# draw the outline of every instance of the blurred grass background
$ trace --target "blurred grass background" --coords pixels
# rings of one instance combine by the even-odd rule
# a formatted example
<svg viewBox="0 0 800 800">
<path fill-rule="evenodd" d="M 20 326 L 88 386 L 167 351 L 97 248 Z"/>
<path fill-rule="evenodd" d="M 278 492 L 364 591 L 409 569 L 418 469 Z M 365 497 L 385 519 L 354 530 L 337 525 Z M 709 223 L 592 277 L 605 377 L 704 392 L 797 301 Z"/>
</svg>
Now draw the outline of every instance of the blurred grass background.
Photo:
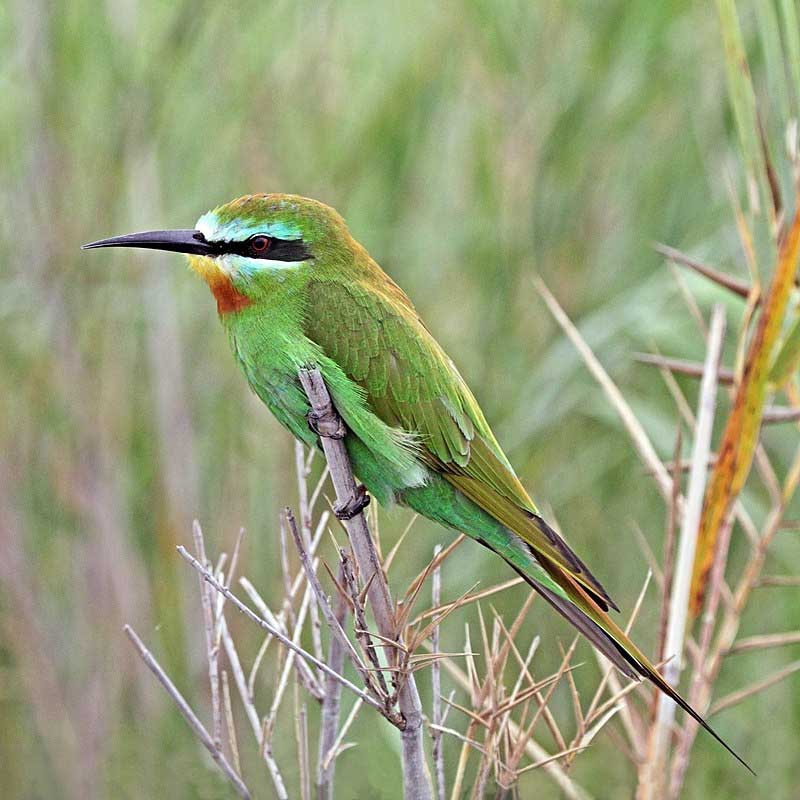
<svg viewBox="0 0 800 800">
<path fill-rule="evenodd" d="M 521 476 L 624 607 L 631 608 L 647 568 L 631 530 L 637 523 L 660 554 L 664 509 L 610 408 L 552 324 L 532 287 L 531 274 L 541 273 L 626 393 L 666 460 L 672 449 L 676 417 L 657 372 L 632 364 L 631 352 L 652 347 L 691 359 L 704 351 L 695 328 L 651 240 L 665 241 L 746 277 L 727 183 L 743 184 L 726 85 L 722 43 L 714 7 L 685 0 L 543 3 L 470 1 L 442 3 L 185 3 L 10 0 L 0 6 L 0 175 L 0 448 L 0 781 L 4 797 L 227 797 L 229 791 L 205 762 L 197 743 L 132 653 L 120 630 L 124 621 L 134 624 L 197 707 L 208 710 L 195 579 L 173 553 L 196 515 L 211 546 L 229 547 L 239 525 L 247 528 L 245 571 L 266 596 L 278 579 L 277 510 L 296 496 L 290 440 L 250 394 L 231 357 L 207 291 L 173 255 L 119 251 L 87 256 L 77 248 L 84 241 L 139 229 L 190 227 L 204 210 L 249 191 L 286 191 L 317 197 L 342 211 L 354 234 L 405 289 L 470 382 Z M 796 797 L 800 688 L 794 680 L 725 713 L 716 724 L 759 771 L 757 796 Z M 363 713 L 351 737 L 361 743 L 338 761 L 337 784 L 341 798 L 398 797 L 399 773 L 396 733 Z M 760 108 L 780 147 L 781 110 L 796 110 L 796 85 L 767 80 L 756 0 L 739 4 Z M 685 797 L 752 796 L 748 776 L 706 736 L 697 742 Z M 601 798 L 624 796 L 634 781 L 632 769 L 605 733 L 576 763 L 574 776 Z M 502 563 L 466 545 L 443 577 L 446 597 L 508 577 Z M 800 603 L 792 590 L 765 589 L 744 620 L 745 633 L 796 628 Z M 724 667 L 722 691 L 750 682 L 793 656 L 787 649 L 737 657 Z M 450 535 L 422 521 L 393 580 L 400 587 Z M 554 668 L 569 630 L 542 605 L 533 616 L 544 643 L 538 669 Z M 637 628 L 644 648 L 652 647 L 658 593 L 651 590 Z M 789 534 L 774 546 L 775 571 L 791 572 L 800 552 Z M 544 773 L 528 773 L 523 796 L 558 797 Z M 252 753 L 244 753 L 248 782 L 268 798 L 269 781 Z M 409 518 L 398 510 L 382 517 L 383 537 L 392 542 Z M 518 587 L 494 599 L 506 615 L 517 609 L 526 589 Z M 475 621 L 473 609 L 450 628 L 444 649 L 460 649 L 463 621 Z M 582 686 L 594 686 L 594 662 L 583 642 Z M 279 762 L 292 765 L 293 738 L 288 735 Z M 568 692 L 555 705 L 569 715 Z"/>
</svg>

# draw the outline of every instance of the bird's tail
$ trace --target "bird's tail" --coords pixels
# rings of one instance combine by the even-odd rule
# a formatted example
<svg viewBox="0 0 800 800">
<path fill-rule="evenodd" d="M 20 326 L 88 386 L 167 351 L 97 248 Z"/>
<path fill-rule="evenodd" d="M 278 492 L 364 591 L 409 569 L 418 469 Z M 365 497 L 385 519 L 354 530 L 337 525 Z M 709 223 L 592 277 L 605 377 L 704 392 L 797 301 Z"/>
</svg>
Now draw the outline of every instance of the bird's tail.
<svg viewBox="0 0 800 800">
<path fill-rule="evenodd" d="M 684 710 L 752 773 L 752 770 L 686 701 L 676 691 L 607 613 L 609 608 L 616 608 L 605 590 L 563 539 L 537 514 L 521 508 L 483 484 L 462 476 L 447 474 L 443 479 L 433 475 L 425 485 L 406 490 L 398 499 L 424 516 L 461 531 L 499 555 L 527 582 L 621 671 L 632 679 L 646 678 Z"/>
<path fill-rule="evenodd" d="M 549 603 L 563 616 L 621 671 L 630 678 L 637 679 L 646 678 L 687 713 L 749 771 L 755 775 L 753 770 L 716 732 L 696 710 L 677 692 L 631 640 L 579 585 L 570 577 L 557 568 L 546 568 L 555 583 L 564 590 L 563 596 L 536 579 L 540 569 L 537 562 L 536 569 L 526 570 L 521 566 L 518 559 L 506 561 Z"/>
</svg>

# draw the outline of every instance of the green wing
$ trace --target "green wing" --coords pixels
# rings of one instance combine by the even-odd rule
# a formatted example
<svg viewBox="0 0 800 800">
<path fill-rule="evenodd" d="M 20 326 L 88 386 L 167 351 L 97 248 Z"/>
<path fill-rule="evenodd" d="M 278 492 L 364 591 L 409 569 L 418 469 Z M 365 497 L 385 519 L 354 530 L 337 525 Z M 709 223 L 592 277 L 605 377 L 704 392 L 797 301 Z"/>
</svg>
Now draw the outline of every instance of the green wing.
<svg viewBox="0 0 800 800">
<path fill-rule="evenodd" d="M 386 424 L 418 435 L 421 459 L 484 510 L 527 542 L 537 558 L 567 572 L 605 609 L 614 603 L 586 566 L 541 517 L 488 426 L 480 407 L 450 358 L 431 335 L 404 293 L 386 276 L 381 274 L 377 286 L 374 273 L 370 273 L 369 285 L 356 279 L 344 283 L 320 280 L 309 285 L 306 333 L 351 379 L 364 389 L 370 409 Z"/>
</svg>

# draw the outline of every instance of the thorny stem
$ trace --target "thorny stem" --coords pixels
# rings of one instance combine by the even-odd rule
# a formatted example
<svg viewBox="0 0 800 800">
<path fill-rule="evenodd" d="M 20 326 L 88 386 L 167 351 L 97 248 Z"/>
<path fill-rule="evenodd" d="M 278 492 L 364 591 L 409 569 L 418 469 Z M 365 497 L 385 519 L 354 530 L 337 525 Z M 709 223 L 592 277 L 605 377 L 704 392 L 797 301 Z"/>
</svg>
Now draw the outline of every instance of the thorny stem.
<svg viewBox="0 0 800 800">
<path fill-rule="evenodd" d="M 387 707 L 386 698 L 386 693 L 376 689 L 371 676 L 347 637 L 343 629 L 334 616 L 309 557 L 305 550 L 292 511 L 287 508 L 284 513 L 287 523 L 292 534 L 299 554 L 302 566 L 306 573 L 309 585 L 325 618 L 332 635 L 339 640 L 354 666 L 364 680 L 368 691 L 376 697 L 381 703 L 386 717 L 399 727 L 403 726 L 401 720 Z"/>
<path fill-rule="evenodd" d="M 390 695 L 376 650 L 368 629 L 363 605 L 360 599 L 356 581 L 346 554 L 343 550 L 340 554 L 340 564 L 345 586 L 351 598 L 356 628 L 356 636 L 374 669 L 374 673 L 384 697 L 389 698 Z"/>
</svg>

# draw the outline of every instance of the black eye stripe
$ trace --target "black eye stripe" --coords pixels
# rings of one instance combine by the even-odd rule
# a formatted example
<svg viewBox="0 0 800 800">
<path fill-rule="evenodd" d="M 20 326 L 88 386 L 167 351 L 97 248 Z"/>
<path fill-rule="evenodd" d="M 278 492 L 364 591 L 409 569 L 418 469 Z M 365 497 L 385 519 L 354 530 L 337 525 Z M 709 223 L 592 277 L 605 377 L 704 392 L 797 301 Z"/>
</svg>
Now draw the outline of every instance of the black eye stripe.
<svg viewBox="0 0 800 800">
<path fill-rule="evenodd" d="M 264 234 L 256 234 L 243 241 L 224 241 L 208 242 L 213 248 L 211 255 L 216 256 L 226 254 L 235 254 L 251 258 L 288 262 L 310 260 L 314 257 L 302 240 L 286 240 L 268 236 Z M 264 238 L 269 239 L 270 243 L 264 250 L 259 252 L 253 249 L 252 245 L 253 239 Z"/>
</svg>

